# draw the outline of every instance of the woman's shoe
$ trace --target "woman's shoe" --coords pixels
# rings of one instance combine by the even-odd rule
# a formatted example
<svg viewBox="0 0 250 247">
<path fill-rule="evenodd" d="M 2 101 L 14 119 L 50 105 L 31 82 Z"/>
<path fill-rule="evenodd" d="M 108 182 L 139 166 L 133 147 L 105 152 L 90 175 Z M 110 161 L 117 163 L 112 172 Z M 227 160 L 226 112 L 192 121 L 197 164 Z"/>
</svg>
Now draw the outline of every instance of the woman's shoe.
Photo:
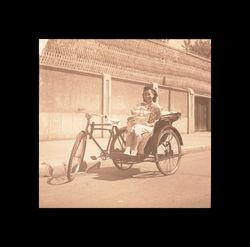
<svg viewBox="0 0 250 247">
<path fill-rule="evenodd" d="M 137 151 L 136 150 L 132 150 L 130 155 L 133 156 L 137 156 Z"/>
<path fill-rule="evenodd" d="M 130 155 L 130 148 L 126 148 L 126 151 L 125 149 L 124 154 L 129 155 Z"/>
</svg>

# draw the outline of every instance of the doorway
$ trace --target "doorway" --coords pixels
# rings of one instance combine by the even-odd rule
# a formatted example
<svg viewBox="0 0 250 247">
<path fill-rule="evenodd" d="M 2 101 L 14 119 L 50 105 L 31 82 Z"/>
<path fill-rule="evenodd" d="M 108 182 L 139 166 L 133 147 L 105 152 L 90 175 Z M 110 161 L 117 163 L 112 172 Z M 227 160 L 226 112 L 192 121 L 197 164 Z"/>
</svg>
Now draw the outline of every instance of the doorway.
<svg viewBox="0 0 250 247">
<path fill-rule="evenodd" d="M 196 96 L 195 99 L 195 131 L 210 131 L 210 99 L 204 97 L 200 97 Z"/>
</svg>

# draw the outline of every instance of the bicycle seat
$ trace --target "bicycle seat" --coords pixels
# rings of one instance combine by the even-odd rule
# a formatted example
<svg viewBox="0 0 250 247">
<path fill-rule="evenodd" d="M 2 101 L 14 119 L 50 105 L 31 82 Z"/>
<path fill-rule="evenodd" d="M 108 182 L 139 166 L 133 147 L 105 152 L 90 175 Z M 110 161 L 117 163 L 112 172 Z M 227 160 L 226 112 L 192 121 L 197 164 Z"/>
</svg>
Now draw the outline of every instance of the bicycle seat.
<svg viewBox="0 0 250 247">
<path fill-rule="evenodd" d="M 119 119 L 110 119 L 109 117 L 108 122 L 109 123 L 113 125 L 117 125 L 121 122 L 120 121 Z"/>
</svg>

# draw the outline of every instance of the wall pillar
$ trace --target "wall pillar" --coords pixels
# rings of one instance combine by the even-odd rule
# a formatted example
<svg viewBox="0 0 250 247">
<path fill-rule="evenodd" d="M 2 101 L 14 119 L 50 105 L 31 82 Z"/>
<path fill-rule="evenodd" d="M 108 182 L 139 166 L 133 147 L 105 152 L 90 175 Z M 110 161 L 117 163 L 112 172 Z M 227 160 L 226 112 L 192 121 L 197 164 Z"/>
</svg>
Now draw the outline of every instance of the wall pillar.
<svg viewBox="0 0 250 247">
<path fill-rule="evenodd" d="M 111 112 L 111 75 L 107 74 L 103 74 L 103 79 L 102 102 L 102 112 L 101 114 L 110 116 Z M 104 137 L 104 131 L 101 131 L 101 137 Z M 105 121 L 102 117 L 101 123 L 102 121 L 102 124 L 106 122 Z"/>
<path fill-rule="evenodd" d="M 195 116 L 194 112 L 195 108 L 195 97 L 193 89 L 189 88 L 188 89 L 188 95 L 187 99 L 188 115 L 187 132 L 188 134 L 196 132 L 195 131 Z"/>
<path fill-rule="evenodd" d="M 102 105 L 102 114 L 105 114 L 110 115 L 111 111 L 111 75 L 105 74 L 103 74 L 103 95 L 102 100 L 103 104 Z"/>
<path fill-rule="evenodd" d="M 208 102 L 208 131 L 211 131 L 211 99 L 209 99 Z"/>
</svg>

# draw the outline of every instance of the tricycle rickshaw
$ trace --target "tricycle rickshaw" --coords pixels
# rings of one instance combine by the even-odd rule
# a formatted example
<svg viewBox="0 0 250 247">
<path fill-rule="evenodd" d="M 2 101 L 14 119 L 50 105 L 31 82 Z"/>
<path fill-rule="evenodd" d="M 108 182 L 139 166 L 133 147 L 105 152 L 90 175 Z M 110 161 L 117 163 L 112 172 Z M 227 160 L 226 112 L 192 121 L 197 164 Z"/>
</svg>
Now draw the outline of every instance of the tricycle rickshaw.
<svg viewBox="0 0 250 247">
<path fill-rule="evenodd" d="M 126 127 L 118 128 L 119 120 L 110 118 L 106 115 L 103 115 L 91 113 L 91 114 L 78 108 L 78 111 L 85 112 L 87 123 L 84 131 L 81 131 L 77 136 L 70 157 L 67 170 L 67 177 L 69 181 L 74 179 L 80 167 L 84 161 L 85 149 L 86 151 L 87 138 L 92 139 L 101 151 L 99 158 L 103 160 L 112 159 L 113 163 L 118 169 L 125 170 L 129 169 L 135 164 L 142 162 L 155 162 L 158 169 L 163 175 L 170 175 L 176 172 L 179 168 L 182 155 L 181 146 L 183 143 L 182 138 L 178 130 L 172 126 L 172 123 L 180 118 L 181 113 L 177 112 L 168 112 L 167 114 L 163 114 L 154 126 L 153 133 L 148 136 L 146 144 L 144 148 L 144 153 L 136 156 L 129 156 L 124 154 L 126 143 L 126 137 L 128 133 Z M 107 146 L 104 150 L 93 136 L 94 130 L 99 130 L 108 131 L 110 135 L 108 141 Z M 102 124 L 97 124 L 94 122 L 90 123 L 92 116 L 98 116 L 106 119 L 108 123 Z M 91 159 L 96 160 L 97 156 L 91 156 Z"/>
</svg>

